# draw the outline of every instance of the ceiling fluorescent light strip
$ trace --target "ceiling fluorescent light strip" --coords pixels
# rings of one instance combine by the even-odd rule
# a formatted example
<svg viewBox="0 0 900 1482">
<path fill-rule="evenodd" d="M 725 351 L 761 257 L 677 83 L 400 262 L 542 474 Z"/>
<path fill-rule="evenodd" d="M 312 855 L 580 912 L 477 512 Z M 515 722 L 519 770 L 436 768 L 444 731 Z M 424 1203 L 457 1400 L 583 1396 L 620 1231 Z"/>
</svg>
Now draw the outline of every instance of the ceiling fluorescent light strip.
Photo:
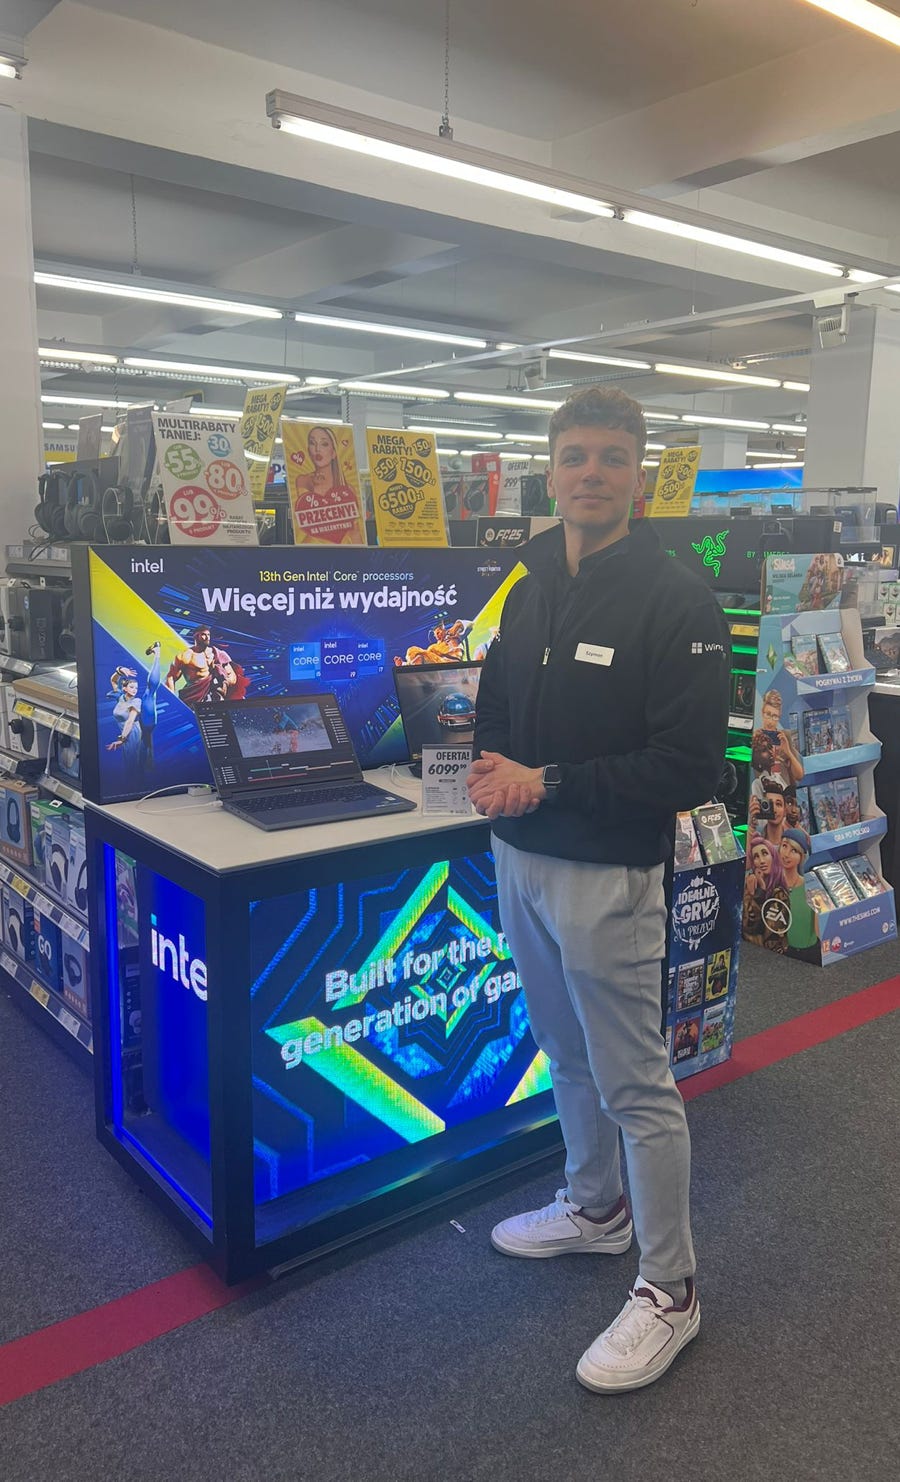
<svg viewBox="0 0 900 1482">
<path fill-rule="evenodd" d="M 274 127 L 312 142 L 327 144 L 390 163 L 394 163 L 568 210 L 609 219 L 616 214 L 613 206 L 582 189 L 568 189 L 557 173 L 449 140 L 433 138 L 422 131 L 394 126 L 365 115 L 275 90 L 267 96 L 267 111 Z M 581 186 L 582 182 L 573 180 L 573 186 Z"/>
<path fill-rule="evenodd" d="M 722 381 L 759 387 L 777 388 L 781 386 L 781 380 L 773 378 L 757 376 L 710 367 L 694 367 L 661 362 L 653 364 L 655 373 Z"/>
<path fill-rule="evenodd" d="M 742 430 L 767 431 L 771 429 L 772 424 L 762 421 L 735 419 L 710 415 L 698 414 L 684 414 L 680 420 L 689 425 L 731 428 Z"/>
<path fill-rule="evenodd" d="M 807 393 L 810 391 L 810 383 L 799 381 L 789 381 L 787 380 L 782 383 L 783 390 Z"/>
<path fill-rule="evenodd" d="M 866 0 L 806 0 L 809 4 L 900 48 L 900 17 L 881 6 Z"/>
<path fill-rule="evenodd" d="M 840 264 L 779 247 L 747 239 L 701 226 L 664 217 L 638 210 L 626 209 L 623 217 L 627 224 L 653 230 L 711 246 L 743 253 L 790 266 L 842 278 L 846 270 Z"/>
<path fill-rule="evenodd" d="M 448 332 L 432 331 L 394 324 L 380 323 L 298 312 L 293 315 L 295 322 L 312 326 L 444 344 L 473 349 L 487 349 L 488 340 Z"/>
<path fill-rule="evenodd" d="M 471 438 L 480 442 L 502 440 L 504 435 L 499 432 L 494 432 L 481 428 L 468 428 L 447 423 L 440 425 L 407 424 L 407 431 L 430 434 L 437 436 L 451 436 L 456 439 L 465 438 Z"/>
<path fill-rule="evenodd" d="M 432 399 L 441 400 L 449 398 L 451 393 L 444 389 L 375 382 L 344 380 L 338 383 L 342 390 L 352 392 L 366 394 L 381 398 L 389 397 L 412 401 Z"/>
<path fill-rule="evenodd" d="M 50 346 L 39 346 L 38 353 L 40 359 L 63 362 L 111 365 L 117 364 L 118 359 L 117 355 L 91 351 L 82 351 L 66 348 Z"/>
<path fill-rule="evenodd" d="M 773 431 L 790 434 L 801 437 L 805 436 L 807 431 L 807 425 L 804 423 L 794 423 L 793 424 L 772 422 L 771 426 Z"/>
<path fill-rule="evenodd" d="M 190 374 L 214 376 L 218 378 L 230 378 L 245 382 L 260 381 L 278 383 L 300 383 L 301 377 L 285 371 L 262 371 L 246 368 L 226 367 L 161 359 L 138 357 L 125 357 L 124 362 L 125 366 L 149 370 L 169 371 L 174 375 Z"/>
<path fill-rule="evenodd" d="M 43 271 L 35 271 L 34 280 L 38 286 L 53 287 L 108 296 L 237 315 L 247 318 L 280 319 L 284 317 L 282 311 L 273 307 L 147 287 L 133 284 L 90 279 Z"/>
<path fill-rule="evenodd" d="M 552 411 L 561 406 L 563 402 L 529 398 L 513 395 L 466 392 L 454 392 L 454 399 L 466 404 L 508 406 L 538 412 L 548 410 Z"/>
<path fill-rule="evenodd" d="M 555 359 L 631 369 L 652 370 L 652 365 L 646 361 L 565 350 L 551 349 L 545 352 L 550 359 Z"/>
<path fill-rule="evenodd" d="M 621 197 L 616 202 L 598 198 L 595 191 L 609 189 L 522 161 L 494 154 L 358 113 L 275 89 L 267 95 L 266 104 L 272 126 L 310 141 L 340 148 L 391 163 L 398 164 L 600 218 L 618 218 L 628 224 L 776 262 L 792 267 L 858 282 L 878 282 L 881 275 L 854 268 L 808 253 L 740 236 L 698 223 L 671 218 L 640 208 L 641 196 L 622 198 L 620 192 L 610 189 L 608 194 Z M 865 7 L 865 14 L 884 17 L 887 28 L 900 27 L 900 21 L 863 0 L 844 0 L 844 5 Z M 839 0 L 809 0 L 836 13 Z"/>
<path fill-rule="evenodd" d="M 137 403 L 126 401 L 121 401 L 111 398 L 84 397 L 48 394 L 42 394 L 40 399 L 43 404 L 51 405 L 82 406 L 98 408 L 118 408 L 125 409 L 137 405 L 146 405 L 146 402 Z"/>
<path fill-rule="evenodd" d="M 515 443 L 530 444 L 544 444 L 548 442 L 548 435 L 528 434 L 520 434 L 509 432 L 505 434 L 505 440 Z"/>
</svg>

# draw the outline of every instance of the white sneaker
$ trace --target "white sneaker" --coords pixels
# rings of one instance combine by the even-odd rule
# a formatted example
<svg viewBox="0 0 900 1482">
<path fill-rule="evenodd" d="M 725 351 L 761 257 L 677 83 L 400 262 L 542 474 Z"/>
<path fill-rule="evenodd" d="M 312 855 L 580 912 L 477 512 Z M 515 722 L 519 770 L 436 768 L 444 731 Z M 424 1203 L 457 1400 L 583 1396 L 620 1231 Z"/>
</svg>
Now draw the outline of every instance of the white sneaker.
<svg viewBox="0 0 900 1482">
<path fill-rule="evenodd" d="M 687 1297 L 683 1304 L 676 1306 L 668 1294 L 639 1277 L 621 1313 L 584 1353 L 577 1366 L 576 1375 L 582 1384 L 593 1391 L 608 1393 L 632 1390 L 651 1384 L 666 1371 L 682 1348 L 696 1336 L 700 1323 L 700 1310 L 693 1281 L 687 1281 Z"/>
<path fill-rule="evenodd" d="M 565 1190 L 559 1190 L 553 1203 L 543 1208 L 512 1217 L 496 1225 L 491 1234 L 491 1242 L 497 1250 L 509 1255 L 532 1258 L 544 1258 L 573 1253 L 618 1254 L 628 1250 L 632 1242 L 633 1226 L 623 1197 L 605 1222 L 595 1221 L 583 1215 L 580 1207 L 570 1202 Z"/>
</svg>

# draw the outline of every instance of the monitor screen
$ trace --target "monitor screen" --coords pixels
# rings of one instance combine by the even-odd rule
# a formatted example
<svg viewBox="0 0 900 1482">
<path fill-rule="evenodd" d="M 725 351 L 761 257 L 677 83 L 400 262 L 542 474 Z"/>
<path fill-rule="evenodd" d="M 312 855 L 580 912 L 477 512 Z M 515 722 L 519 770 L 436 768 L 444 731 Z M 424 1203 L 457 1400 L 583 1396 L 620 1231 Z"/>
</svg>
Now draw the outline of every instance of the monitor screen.
<svg viewBox="0 0 900 1482">
<path fill-rule="evenodd" d="M 210 768 L 197 721 L 208 705 L 225 700 L 237 706 L 264 695 L 273 703 L 334 691 L 361 764 L 366 769 L 408 759 L 393 677 L 395 667 L 438 662 L 474 663 L 483 657 L 498 630 L 506 595 L 525 569 L 516 550 L 288 547 L 91 547 L 73 545 L 79 715 L 83 740 L 82 791 L 89 800 L 112 804 L 162 789 L 210 781 Z"/>
<path fill-rule="evenodd" d="M 471 744 L 474 736 L 475 706 L 481 669 L 481 663 L 447 663 L 443 664 L 398 666 L 393 670 L 401 718 L 411 760 L 417 762 L 421 760 L 423 745 Z"/>
<path fill-rule="evenodd" d="M 283 703 L 269 698 L 247 700 L 241 704 L 209 703 L 198 713 L 198 722 L 218 790 L 226 794 L 235 788 L 263 787 L 289 780 L 294 782 L 355 775 L 358 766 L 352 744 L 334 694 L 289 697 Z"/>
</svg>

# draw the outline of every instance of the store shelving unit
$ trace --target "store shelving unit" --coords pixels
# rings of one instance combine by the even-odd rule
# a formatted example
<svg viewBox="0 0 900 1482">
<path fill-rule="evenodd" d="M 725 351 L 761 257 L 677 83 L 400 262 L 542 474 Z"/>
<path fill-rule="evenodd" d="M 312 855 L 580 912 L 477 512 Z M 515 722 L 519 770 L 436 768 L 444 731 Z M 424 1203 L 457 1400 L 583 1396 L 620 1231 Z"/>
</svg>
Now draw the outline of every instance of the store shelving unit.
<svg viewBox="0 0 900 1482">
<path fill-rule="evenodd" d="M 6 941 L 0 945 L 0 979 L 11 994 L 59 1044 L 88 1066 L 93 1050 L 93 1030 L 87 1018 L 35 973 L 33 965 L 19 957 Z M 45 729 L 80 739 L 76 692 L 57 692 L 43 680 L 41 668 L 26 661 L 0 654 L 0 685 L 14 688 L 13 713 Z M 42 879 L 19 863 L 14 863 L 0 854 L 0 884 L 20 896 L 31 907 L 36 909 L 88 952 L 90 946 L 88 922 L 69 902 L 60 900 Z M 9 750 L 0 750 L 0 773 L 10 776 L 25 775 L 39 789 L 83 811 L 83 801 L 80 791 L 45 771 L 40 771 L 35 761 Z"/>
</svg>

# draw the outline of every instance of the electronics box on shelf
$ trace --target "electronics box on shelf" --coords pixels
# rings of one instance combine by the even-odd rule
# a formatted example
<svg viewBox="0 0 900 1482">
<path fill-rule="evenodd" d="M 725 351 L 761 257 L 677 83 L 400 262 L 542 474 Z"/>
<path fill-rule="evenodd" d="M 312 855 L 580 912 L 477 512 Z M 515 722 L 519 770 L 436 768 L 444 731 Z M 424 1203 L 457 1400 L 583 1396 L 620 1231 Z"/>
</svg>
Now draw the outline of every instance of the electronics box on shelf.
<svg viewBox="0 0 900 1482">
<path fill-rule="evenodd" d="M 47 758 L 47 771 L 49 775 L 76 790 L 80 790 L 81 780 L 80 744 L 77 738 L 57 730 L 53 734 Z"/>
<path fill-rule="evenodd" d="M 35 797 L 29 802 L 29 812 L 32 842 L 32 873 L 42 883 L 49 883 L 46 868 L 47 855 L 50 838 L 50 821 L 64 811 L 65 805 L 59 801 Z"/>
<path fill-rule="evenodd" d="M 69 851 L 68 884 L 66 899 L 69 906 L 83 916 L 87 914 L 88 906 L 87 864 L 84 823 L 82 816 L 75 810 L 69 819 Z"/>
<path fill-rule="evenodd" d="M 31 868 L 32 862 L 32 834 L 28 810 L 31 802 L 37 795 L 36 789 L 20 779 L 0 776 L 0 852 L 13 861 Z"/>
<path fill-rule="evenodd" d="M 44 858 L 45 862 L 44 877 L 47 888 L 61 904 L 67 903 L 69 895 L 71 837 L 70 832 L 70 809 L 62 808 L 50 814 L 45 824 L 44 845 Z"/>
<path fill-rule="evenodd" d="M 33 907 L 34 944 L 34 967 L 45 985 L 58 994 L 62 992 L 62 969 L 61 934 L 59 926 L 37 907 Z"/>
<path fill-rule="evenodd" d="M 0 894 L 0 913 L 2 913 L 2 936 L 4 944 L 18 960 L 28 963 L 33 962 L 34 952 L 34 929 L 32 908 L 20 895 L 9 886 L 4 885 Z"/>
<path fill-rule="evenodd" d="M 30 717 L 18 714 L 15 708 L 18 698 L 15 692 L 8 684 L 2 687 L 2 699 L 7 719 L 8 739 L 8 751 L 36 760 L 46 759 L 51 731 Z"/>
<path fill-rule="evenodd" d="M 84 1018 L 88 1020 L 90 1011 L 89 991 L 88 956 L 84 948 L 63 930 L 60 935 L 61 982 L 64 1000 Z"/>
</svg>

